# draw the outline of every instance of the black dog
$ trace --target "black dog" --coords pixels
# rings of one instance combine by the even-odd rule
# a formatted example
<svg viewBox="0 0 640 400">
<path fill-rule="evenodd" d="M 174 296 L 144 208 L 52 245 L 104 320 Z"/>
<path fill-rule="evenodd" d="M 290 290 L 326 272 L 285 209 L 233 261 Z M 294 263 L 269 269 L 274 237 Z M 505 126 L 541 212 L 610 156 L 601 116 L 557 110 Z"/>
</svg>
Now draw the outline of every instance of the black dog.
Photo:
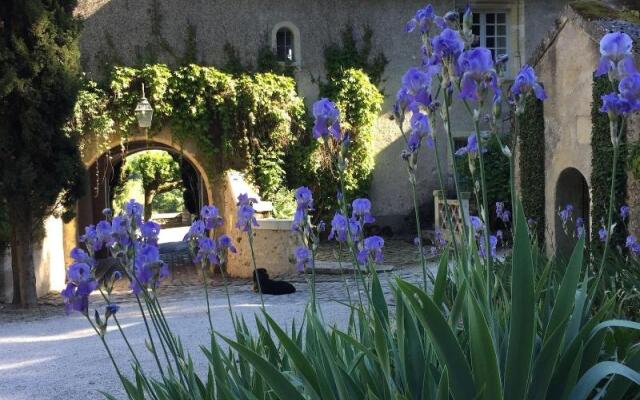
<svg viewBox="0 0 640 400">
<path fill-rule="evenodd" d="M 254 292 L 259 292 L 260 288 L 263 294 L 277 295 L 290 294 L 296 291 L 295 287 L 291 284 L 285 281 L 278 281 L 270 279 L 266 269 L 262 268 L 258 268 L 253 274 L 253 288 Z M 258 279 L 260 284 L 258 287 Z"/>
</svg>

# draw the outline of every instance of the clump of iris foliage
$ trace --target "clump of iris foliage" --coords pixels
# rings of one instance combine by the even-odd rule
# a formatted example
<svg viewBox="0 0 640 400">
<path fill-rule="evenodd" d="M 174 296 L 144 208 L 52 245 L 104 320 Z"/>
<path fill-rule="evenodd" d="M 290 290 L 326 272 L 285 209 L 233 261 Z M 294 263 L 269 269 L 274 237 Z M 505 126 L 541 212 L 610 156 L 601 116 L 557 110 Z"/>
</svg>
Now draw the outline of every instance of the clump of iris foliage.
<svg viewBox="0 0 640 400">
<path fill-rule="evenodd" d="M 83 312 L 112 357 L 105 337 L 107 324 L 111 318 L 128 345 L 117 319 L 117 306 L 109 300 L 113 279 L 126 276 L 147 326 L 149 348 L 156 361 L 157 372 L 143 369 L 131 347 L 134 379 L 122 371 L 122 360 L 111 359 L 128 397 L 132 399 L 451 399 L 617 399 L 637 397 L 640 374 L 639 323 L 618 318 L 620 299 L 601 284 L 606 254 L 599 259 L 584 259 L 586 232 L 577 230 L 575 247 L 567 264 L 546 258 L 537 246 L 520 202 L 512 190 L 513 218 L 502 203 L 496 209 L 513 233 L 513 251 L 506 259 L 496 256 L 497 235 L 490 229 L 484 160 L 495 130 L 481 131 L 480 119 L 498 119 L 501 105 L 514 107 L 521 114 L 529 96 L 543 100 L 546 96 L 531 67 L 523 66 L 508 91 L 500 88 L 502 59 L 494 60 L 488 48 L 472 47 L 472 12 L 467 8 L 461 21 L 456 11 L 438 17 L 429 5 L 407 23 L 407 31 L 421 34 L 423 63 L 404 74 L 393 112 L 407 144 L 402 154 L 415 199 L 418 151 L 447 152 L 455 158 L 449 113 L 454 102 L 463 102 L 476 129 L 458 155 L 468 155 L 470 171 L 479 182 L 475 198 L 478 215 L 465 216 L 467 223 L 451 239 L 433 272 L 421 257 L 423 276 L 418 285 L 398 278 L 392 284 L 393 302 L 386 300 L 374 265 L 383 261 L 384 240 L 377 236 L 365 237 L 365 226 L 374 220 L 369 199 L 359 197 L 349 204 L 344 197 L 351 133 L 341 125 L 341 111 L 326 97 L 315 103 L 313 136 L 326 147 L 337 175 L 337 205 L 328 236 L 350 250 L 358 290 L 349 303 L 350 316 L 343 327 L 327 326 L 322 317 L 322 304 L 316 301 L 314 265 L 319 233 L 326 227 L 314 223 L 313 193 L 305 186 L 295 191 L 296 210 L 293 228 L 303 244 L 294 250 L 297 268 L 309 271 L 310 299 L 303 321 L 285 328 L 274 322 L 264 307 L 256 317 L 257 335 L 227 305 L 235 328 L 235 339 L 218 334 L 208 306 L 211 345 L 201 348 L 209 362 L 207 371 L 195 371 L 191 359 L 165 318 L 156 290 L 167 269 L 156 253 L 157 224 L 141 219 L 141 206 L 132 201 L 121 215 L 108 217 L 82 236 L 88 251 L 73 250 L 74 263 L 68 270 L 69 285 L 64 292 L 68 309 Z M 601 40 L 602 59 L 597 72 L 610 78 L 617 90 L 603 97 L 602 111 L 609 115 L 615 167 L 619 136 L 629 114 L 640 109 L 640 78 L 631 59 L 631 40 L 624 33 L 609 33 Z M 224 274 L 229 252 L 235 251 L 215 206 L 205 206 L 186 238 L 205 277 L 216 266 Z M 93 252 L 105 247 L 120 261 L 122 272 L 99 285 L 93 274 Z M 236 228 L 244 232 L 251 247 L 256 220 L 251 197 L 240 195 Z M 107 300 L 106 310 L 90 315 L 87 295 L 96 288 Z M 602 240 L 607 251 L 614 208 L 611 199 Z M 499 146 L 505 162 L 513 169 L 513 153 L 507 145 Z M 445 217 L 449 230 L 454 231 L 450 210 Z M 454 166 L 454 184 L 459 196 L 458 172 Z M 445 190 L 442 167 L 438 165 L 441 188 Z M 635 252 L 636 241 L 630 237 L 629 250 Z M 205 279 L 205 300 L 210 304 Z M 416 204 L 416 224 L 420 221 Z"/>
</svg>

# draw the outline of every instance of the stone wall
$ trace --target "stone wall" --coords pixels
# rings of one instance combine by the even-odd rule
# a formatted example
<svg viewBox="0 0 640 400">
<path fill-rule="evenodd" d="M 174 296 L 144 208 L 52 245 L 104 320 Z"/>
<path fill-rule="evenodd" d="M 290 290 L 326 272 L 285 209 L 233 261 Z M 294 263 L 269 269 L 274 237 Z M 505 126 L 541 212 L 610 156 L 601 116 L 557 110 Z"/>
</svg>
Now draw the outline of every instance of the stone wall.
<svg viewBox="0 0 640 400">
<path fill-rule="evenodd" d="M 46 234 L 43 240 L 34 246 L 33 255 L 33 259 L 35 267 L 36 285 L 37 295 L 42 296 L 53 290 L 58 291 L 63 290 L 65 283 L 65 262 L 62 231 L 63 229 L 63 223 L 61 219 L 53 217 L 48 217 L 44 224 L 44 230 Z M 8 247 L 0 251 L 0 302 L 11 302 L 13 293 L 12 263 L 11 260 L 11 248 Z"/>
<path fill-rule="evenodd" d="M 540 80 L 544 82 L 548 97 L 544 106 L 545 129 L 546 213 L 547 245 L 550 251 L 554 248 L 557 236 L 563 233 L 557 231 L 556 220 L 557 206 L 556 201 L 559 190 L 566 192 L 571 188 L 557 187 L 560 174 L 569 168 L 574 168 L 580 172 L 586 181 L 590 183 L 591 167 L 591 122 L 592 74 L 599 59 L 598 43 L 577 25 L 574 20 L 568 19 L 564 27 L 535 67 Z"/>
<path fill-rule="evenodd" d="M 381 50 L 389 60 L 382 86 L 386 96 L 383 112 L 376 126 L 374 140 L 376 167 L 373 178 L 371 197 L 379 223 L 402 231 L 407 225 L 405 219 L 410 219 L 413 207 L 404 165 L 399 157 L 404 142 L 396 126 L 387 119 L 403 73 L 411 66 L 420 65 L 418 34 L 407 34 L 403 27 L 417 9 L 429 3 L 423 0 L 394 1 L 390 0 L 363 1 L 351 0 L 302 1 L 296 0 L 246 0 L 233 2 L 224 0 L 80 0 L 77 13 L 85 18 L 81 41 L 82 58 L 85 69 L 90 75 L 99 75 L 105 60 L 115 63 L 134 64 L 143 62 L 152 52 L 158 61 L 176 65 L 184 53 L 188 27 L 195 29 L 198 62 L 221 67 L 225 60 L 223 45 L 228 42 L 235 46 L 244 62 L 254 64 L 259 49 L 265 44 L 270 46 L 273 29 L 282 23 L 296 27 L 299 32 L 300 54 L 296 55 L 297 67 L 296 78 L 300 92 L 309 103 L 316 99 L 318 92 L 317 79 L 324 76 L 324 47 L 339 40 L 341 31 L 349 21 L 354 25 L 357 34 L 361 36 L 365 23 L 374 29 L 374 53 Z M 523 0 L 472 1 L 473 10 L 507 11 L 510 60 L 509 73 L 513 74 L 530 54 L 534 46 L 552 26 L 553 20 L 566 1 Z M 420 163 L 419 199 L 426 217 L 431 221 L 433 206 L 432 191 L 438 188 L 433 151 L 424 151 Z M 452 126 L 455 136 L 468 136 L 473 127 L 461 104 L 453 110 Z M 453 8 L 462 9 L 468 2 L 460 0 L 454 1 L 431 1 L 439 14 Z M 450 162 L 443 143 L 440 153 L 443 166 L 448 169 Z M 447 173 L 446 184 L 450 186 L 450 177 Z"/>
</svg>

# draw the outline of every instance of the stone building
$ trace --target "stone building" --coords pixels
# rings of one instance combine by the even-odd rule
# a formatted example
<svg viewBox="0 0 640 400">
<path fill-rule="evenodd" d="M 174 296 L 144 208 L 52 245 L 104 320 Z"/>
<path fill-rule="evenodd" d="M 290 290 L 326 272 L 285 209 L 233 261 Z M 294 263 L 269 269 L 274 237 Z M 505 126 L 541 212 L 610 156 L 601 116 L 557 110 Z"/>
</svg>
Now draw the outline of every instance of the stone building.
<svg viewBox="0 0 640 400">
<path fill-rule="evenodd" d="M 592 86 L 596 67 L 600 58 L 599 42 L 603 35 L 611 31 L 624 31 L 633 38 L 636 64 L 640 63 L 640 25 L 629 20 L 640 21 L 640 12 L 627 11 L 628 20 L 620 19 L 623 15 L 616 13 L 617 8 L 600 7 L 595 9 L 573 4 L 566 7 L 556 21 L 555 26 L 540 43 L 529 62 L 535 69 L 549 97 L 544 104 L 545 199 L 546 243 L 549 251 L 566 250 L 567 240 L 557 213 L 559 208 L 571 203 L 575 208 L 575 216 L 584 217 L 587 227 L 598 231 L 602 221 L 593 221 L 590 217 L 592 209 L 592 194 L 591 179 L 594 167 L 592 163 Z M 640 186 L 638 180 L 628 173 L 627 190 L 627 202 L 632 208 L 629 231 L 638 235 L 639 231 L 640 203 L 638 197 Z M 626 129 L 627 142 L 637 142 L 640 137 L 640 118 L 635 114 Z"/>
<path fill-rule="evenodd" d="M 222 0 L 80 0 L 77 13 L 85 19 L 80 45 L 84 69 L 92 76 L 100 75 L 105 60 L 131 65 L 138 64 L 152 57 L 153 61 L 175 65 L 187 50 L 188 37 L 199 63 L 220 67 L 225 61 L 224 45 L 229 43 L 236 49 L 243 62 L 255 65 L 258 53 L 265 45 L 272 48 L 282 60 L 290 60 L 295 67 L 295 76 L 300 94 L 311 104 L 318 97 L 318 80 L 324 77 L 324 48 L 340 40 L 341 31 L 350 23 L 361 36 L 365 25 L 373 30 L 373 52 L 382 51 L 389 61 L 385 71 L 382 88 L 387 98 L 374 133 L 375 168 L 370 196 L 378 222 L 397 231 L 404 231 L 413 208 L 405 167 L 398 157 L 404 144 L 396 125 L 388 117 L 401 77 L 408 68 L 419 64 L 419 36 L 405 33 L 405 25 L 418 9 L 431 2 L 439 14 L 454 9 L 463 10 L 468 1 L 384 0 L 363 1 L 351 0 L 247 0 L 230 2 Z M 500 54 L 507 53 L 510 57 L 506 78 L 513 75 L 530 56 L 535 46 L 550 28 L 566 0 L 493 0 L 470 2 L 475 13 L 475 28 L 481 44 Z M 433 190 L 438 189 L 433 152 L 424 151 L 420 160 L 419 197 L 429 226 L 433 216 Z M 463 142 L 473 129 L 461 106 L 453 120 L 454 133 Z M 442 159 L 442 165 L 449 165 L 449 159 Z"/>
<path fill-rule="evenodd" d="M 400 233 L 409 225 L 413 206 L 405 167 L 399 157 L 403 144 L 402 138 L 389 114 L 401 77 L 408 68 L 419 64 L 419 39 L 416 34 L 406 34 L 404 26 L 416 11 L 430 2 L 425 0 L 327 0 L 323 1 L 303 0 L 80 0 L 76 13 L 84 19 L 80 42 L 83 67 L 91 78 L 100 78 L 106 64 L 138 65 L 147 62 L 161 62 L 176 67 L 187 52 L 201 64 L 221 67 L 225 61 L 224 44 L 232 45 L 244 63 L 255 65 L 259 51 L 265 47 L 271 48 L 279 59 L 294 66 L 299 93 L 309 105 L 318 97 L 318 80 L 324 77 L 324 47 L 340 41 L 341 31 L 350 23 L 355 29 L 356 35 L 362 35 L 365 25 L 373 29 L 373 52 L 382 51 L 389 61 L 381 85 L 387 97 L 374 131 L 375 168 L 370 196 L 378 222 Z M 559 28 L 556 21 L 568 1 L 563 0 L 479 0 L 470 2 L 474 13 L 474 28 L 482 44 L 498 54 L 509 53 L 507 78 L 512 77 L 526 60 L 534 60 L 554 102 L 547 106 L 547 199 L 556 199 L 555 183 L 563 170 L 572 166 L 589 182 L 588 149 L 585 133 L 585 117 L 589 115 L 591 71 L 597 57 L 597 40 L 566 13 L 561 17 L 570 20 Z M 38 275 L 39 293 L 60 288 L 64 282 L 65 253 L 74 245 L 78 230 L 85 221 L 80 216 L 75 223 L 64 225 L 56 219 L 47 222 L 48 234 L 39 258 Z M 422 151 L 418 176 L 419 201 L 428 226 L 433 217 L 433 190 L 438 188 L 433 152 Z M 463 109 L 454 109 L 453 131 L 461 144 L 473 129 Z M 225 194 L 210 191 L 217 184 L 206 179 L 207 165 L 200 165 L 195 155 L 191 161 L 201 174 L 208 200 L 225 203 Z M 467 0 L 436 0 L 431 2 L 439 15 L 451 9 L 463 10 Z M 544 51 L 534 52 L 536 46 L 552 28 L 557 34 Z M 170 140 L 154 143 L 157 148 L 179 150 Z M 548 221 L 554 221 L 555 201 L 547 205 Z M 10 285 L 10 275 L 0 273 L 0 288 Z M 451 162 L 442 148 L 442 164 L 448 166 Z M 88 169 L 102 155 L 96 154 L 95 159 L 85 160 Z M 582 99 L 577 107 L 568 107 L 569 100 Z M 3 257 L 4 271 L 10 271 L 8 259 Z M 62 245 L 54 239 L 64 237 Z"/>
</svg>

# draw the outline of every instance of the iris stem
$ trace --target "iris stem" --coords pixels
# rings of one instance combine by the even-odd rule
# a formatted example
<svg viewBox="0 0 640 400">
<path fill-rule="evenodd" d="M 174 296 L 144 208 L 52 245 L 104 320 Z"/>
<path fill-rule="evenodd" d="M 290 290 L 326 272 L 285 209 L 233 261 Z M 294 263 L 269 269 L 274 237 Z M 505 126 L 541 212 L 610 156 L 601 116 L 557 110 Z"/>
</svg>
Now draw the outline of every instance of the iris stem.
<svg viewBox="0 0 640 400">
<path fill-rule="evenodd" d="M 211 334 L 213 334 L 214 330 L 212 320 L 210 306 L 210 301 L 208 291 L 208 287 L 206 269 L 206 261 L 203 260 L 202 270 L 204 285 L 205 294 L 207 307 L 207 312 L 210 329 Z"/>
</svg>

